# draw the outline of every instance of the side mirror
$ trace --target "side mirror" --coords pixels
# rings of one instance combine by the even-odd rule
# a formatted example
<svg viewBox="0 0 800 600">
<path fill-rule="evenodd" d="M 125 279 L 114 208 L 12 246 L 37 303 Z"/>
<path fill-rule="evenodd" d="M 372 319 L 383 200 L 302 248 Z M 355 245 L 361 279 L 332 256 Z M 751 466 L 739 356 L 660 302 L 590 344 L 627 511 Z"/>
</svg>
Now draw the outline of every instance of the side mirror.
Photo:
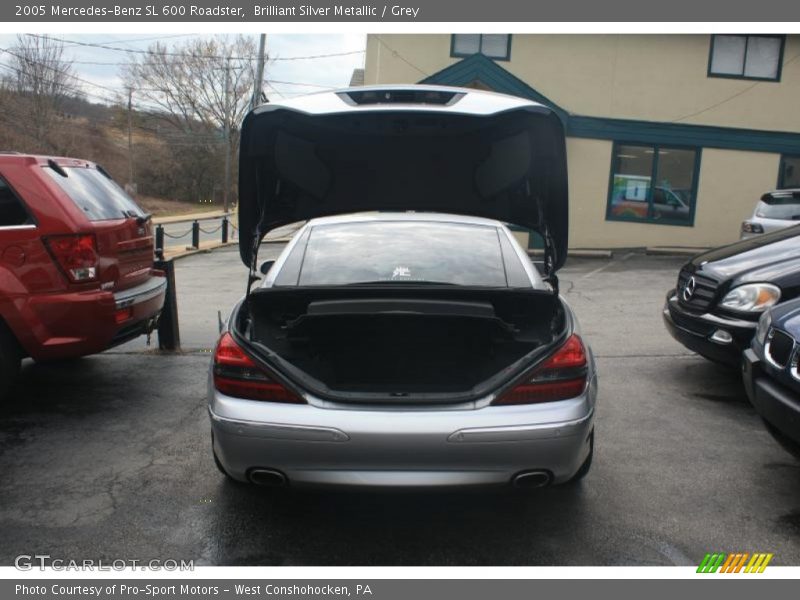
<svg viewBox="0 0 800 600">
<path fill-rule="evenodd" d="M 269 260 L 264 262 L 260 265 L 259 270 L 263 275 L 266 275 L 274 264 L 276 262 L 273 260 Z"/>
</svg>

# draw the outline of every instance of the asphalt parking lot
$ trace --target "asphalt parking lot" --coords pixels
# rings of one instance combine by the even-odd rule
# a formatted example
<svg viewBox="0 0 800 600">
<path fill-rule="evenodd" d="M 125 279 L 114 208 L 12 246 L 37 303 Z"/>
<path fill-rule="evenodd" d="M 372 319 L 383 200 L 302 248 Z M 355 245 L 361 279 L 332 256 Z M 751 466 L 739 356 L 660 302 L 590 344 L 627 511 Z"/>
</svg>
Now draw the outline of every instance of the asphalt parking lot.
<svg viewBox="0 0 800 600">
<path fill-rule="evenodd" d="M 217 310 L 227 311 L 244 290 L 245 271 L 234 248 L 182 259 L 176 266 L 184 354 L 161 355 L 137 341 L 101 355 L 61 364 L 41 365 L 26 362 L 14 399 L 5 406 L 0 417 L 0 564 L 12 564 L 16 555 L 42 553 L 64 559 L 193 559 L 196 564 L 246 565 L 697 565 L 707 551 L 773 552 L 775 565 L 800 565 L 800 464 L 774 442 L 748 404 L 737 374 L 690 354 L 668 336 L 661 322 L 662 301 L 684 259 L 619 253 L 612 259 L 571 260 L 561 274 L 562 290 L 574 308 L 598 360 L 600 383 L 595 462 L 582 484 L 527 493 L 319 492 L 289 493 L 227 483 L 211 461 L 205 390 L 209 351 L 217 335 Z M 279 251 L 274 246 L 262 252 L 262 259 Z"/>
</svg>

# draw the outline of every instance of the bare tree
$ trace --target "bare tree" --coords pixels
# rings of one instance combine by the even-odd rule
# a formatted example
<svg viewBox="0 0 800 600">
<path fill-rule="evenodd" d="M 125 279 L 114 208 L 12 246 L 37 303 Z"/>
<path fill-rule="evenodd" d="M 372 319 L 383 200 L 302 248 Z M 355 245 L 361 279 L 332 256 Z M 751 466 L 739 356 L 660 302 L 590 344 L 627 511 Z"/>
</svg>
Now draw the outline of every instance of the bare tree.
<svg viewBox="0 0 800 600">
<path fill-rule="evenodd" d="M 173 131 L 172 136 L 180 142 L 182 153 L 195 150 L 199 157 L 208 157 L 221 143 L 225 148 L 222 156 L 228 160 L 236 152 L 239 136 L 239 125 L 249 107 L 256 67 L 256 47 L 253 39 L 239 35 L 233 38 L 224 37 L 196 38 L 179 45 L 168 47 L 158 42 L 151 46 L 147 53 L 134 58 L 124 69 L 125 84 L 133 90 L 134 97 L 158 109 L 157 113 Z M 223 188 L 223 196 L 227 201 L 229 184 Z"/>
<path fill-rule="evenodd" d="M 17 124 L 25 128 L 31 137 L 40 144 L 42 150 L 58 150 L 61 144 L 53 133 L 58 127 L 59 117 L 66 99 L 76 94 L 71 62 L 64 59 L 64 45 L 47 37 L 37 36 L 18 35 L 15 45 L 7 51 L 11 58 L 9 65 L 11 71 L 6 81 L 7 91 L 13 92 L 14 100 L 11 104 L 9 117 L 16 120 Z M 10 98 L 11 94 L 6 94 L 6 100 Z"/>
</svg>

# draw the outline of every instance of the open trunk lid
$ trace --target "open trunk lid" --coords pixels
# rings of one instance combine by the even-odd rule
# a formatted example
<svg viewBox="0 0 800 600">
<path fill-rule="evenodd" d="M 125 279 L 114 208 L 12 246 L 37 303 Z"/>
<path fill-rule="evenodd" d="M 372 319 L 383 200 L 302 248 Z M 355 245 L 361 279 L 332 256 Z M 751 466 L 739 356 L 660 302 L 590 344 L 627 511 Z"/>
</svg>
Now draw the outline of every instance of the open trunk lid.
<svg viewBox="0 0 800 600">
<path fill-rule="evenodd" d="M 568 205 L 566 155 L 563 126 L 557 115 L 545 106 L 515 97 L 464 89 L 428 86 L 356 88 L 330 93 L 315 94 L 282 103 L 261 105 L 246 117 L 242 126 L 239 165 L 239 203 L 240 253 L 244 264 L 254 268 L 258 246 L 265 233 L 279 226 L 321 216 L 366 211 L 429 211 L 486 217 L 537 231 L 545 242 L 547 272 L 552 273 L 565 263 L 568 241 Z"/>
</svg>

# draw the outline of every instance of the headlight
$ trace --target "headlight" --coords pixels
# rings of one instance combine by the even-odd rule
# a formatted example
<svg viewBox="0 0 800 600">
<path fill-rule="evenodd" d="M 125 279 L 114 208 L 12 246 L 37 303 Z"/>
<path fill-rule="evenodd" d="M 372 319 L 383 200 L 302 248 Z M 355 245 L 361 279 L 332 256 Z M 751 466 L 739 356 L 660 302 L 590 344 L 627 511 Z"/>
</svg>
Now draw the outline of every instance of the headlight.
<svg viewBox="0 0 800 600">
<path fill-rule="evenodd" d="M 755 336 L 756 340 L 762 347 L 765 343 L 767 334 L 770 328 L 772 319 L 771 316 L 771 311 L 768 311 L 763 314 L 759 320 Z"/>
<path fill-rule="evenodd" d="M 723 299 L 720 304 L 723 308 L 735 311 L 742 312 L 762 312 L 777 303 L 780 298 L 781 293 L 779 288 L 775 285 L 764 283 L 742 285 L 731 290 Z"/>
</svg>

